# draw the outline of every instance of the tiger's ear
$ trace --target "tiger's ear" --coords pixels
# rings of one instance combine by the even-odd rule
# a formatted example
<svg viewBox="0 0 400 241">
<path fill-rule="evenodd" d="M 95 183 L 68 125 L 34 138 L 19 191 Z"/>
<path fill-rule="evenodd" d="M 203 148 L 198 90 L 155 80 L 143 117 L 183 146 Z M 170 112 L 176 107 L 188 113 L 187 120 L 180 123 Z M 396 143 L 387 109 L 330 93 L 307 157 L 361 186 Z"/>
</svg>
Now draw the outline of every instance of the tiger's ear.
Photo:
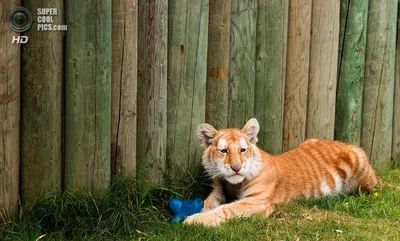
<svg viewBox="0 0 400 241">
<path fill-rule="evenodd" d="M 260 128 L 258 122 L 254 117 L 247 122 L 241 130 L 244 133 L 249 137 L 250 141 L 252 144 L 256 144 L 258 140 L 257 136 Z"/>
<path fill-rule="evenodd" d="M 206 148 L 211 145 L 211 142 L 212 140 L 216 135 L 218 131 L 212 126 L 210 124 L 204 123 L 202 124 L 200 124 L 197 129 L 197 135 L 201 142 L 203 147 Z"/>
</svg>

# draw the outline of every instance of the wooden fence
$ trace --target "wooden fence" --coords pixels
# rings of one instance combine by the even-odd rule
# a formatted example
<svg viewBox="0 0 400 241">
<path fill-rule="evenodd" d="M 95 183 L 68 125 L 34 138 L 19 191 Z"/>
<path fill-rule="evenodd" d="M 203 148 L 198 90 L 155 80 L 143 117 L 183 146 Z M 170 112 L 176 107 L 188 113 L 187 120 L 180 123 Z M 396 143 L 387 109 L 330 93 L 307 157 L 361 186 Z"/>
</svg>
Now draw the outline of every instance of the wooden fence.
<svg viewBox="0 0 400 241">
<path fill-rule="evenodd" d="M 250 117 L 256 117 L 261 125 L 259 146 L 272 153 L 279 153 L 292 149 L 308 138 L 336 139 L 363 146 L 376 169 L 383 170 L 392 162 L 400 163 L 400 34 L 398 20 L 398 0 L 150 0 L 103 0 L 67 1 L 25 0 L 22 4 L 33 12 L 34 24 L 26 33 L 30 42 L 24 45 L 11 44 L 12 36 L 17 35 L 8 28 L 6 21 L 9 11 L 21 4 L 18 0 L 5 0 L 0 3 L 0 212 L 3 219 L 16 211 L 20 199 L 24 205 L 31 203 L 39 196 L 48 193 L 79 190 L 97 193 L 106 190 L 113 175 L 136 176 L 141 180 L 161 181 L 195 170 L 199 165 L 202 151 L 195 133 L 197 125 L 205 121 L 217 127 L 241 127 Z M 59 13 L 54 19 L 56 24 L 67 23 L 67 32 L 42 32 L 35 29 L 37 7 L 55 7 Z"/>
</svg>

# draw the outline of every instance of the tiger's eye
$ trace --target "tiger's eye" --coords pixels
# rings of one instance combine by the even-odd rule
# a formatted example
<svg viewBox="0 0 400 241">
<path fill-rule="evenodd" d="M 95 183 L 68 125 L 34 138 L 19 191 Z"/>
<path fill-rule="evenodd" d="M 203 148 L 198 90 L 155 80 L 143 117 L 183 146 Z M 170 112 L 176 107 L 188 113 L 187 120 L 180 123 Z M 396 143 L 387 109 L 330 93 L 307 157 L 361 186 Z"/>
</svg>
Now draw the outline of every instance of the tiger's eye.
<svg viewBox="0 0 400 241">
<path fill-rule="evenodd" d="M 246 149 L 245 148 L 241 148 L 240 151 L 242 153 L 246 152 Z"/>
<path fill-rule="evenodd" d="M 227 153 L 229 151 L 226 149 L 225 149 L 218 150 L 222 153 Z"/>
</svg>

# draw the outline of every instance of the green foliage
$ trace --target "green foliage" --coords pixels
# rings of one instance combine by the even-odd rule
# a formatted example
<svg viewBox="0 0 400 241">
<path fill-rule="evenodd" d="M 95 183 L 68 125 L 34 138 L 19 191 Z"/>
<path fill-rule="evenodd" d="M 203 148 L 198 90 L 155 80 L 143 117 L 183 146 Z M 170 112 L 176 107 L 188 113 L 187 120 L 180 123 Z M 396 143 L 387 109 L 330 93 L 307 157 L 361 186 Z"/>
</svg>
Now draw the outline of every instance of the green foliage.
<svg viewBox="0 0 400 241">
<path fill-rule="evenodd" d="M 200 226 L 172 225 L 167 222 L 171 215 L 167 205 L 171 197 L 187 198 L 200 197 L 204 198 L 210 190 L 204 175 L 180 185 L 157 185 L 146 183 L 138 183 L 133 180 L 113 180 L 109 193 L 103 196 L 81 195 L 73 193 L 66 193 L 62 195 L 47 196 L 40 199 L 30 208 L 26 207 L 21 218 L 12 223 L 0 225 L 0 240 L 35 240 L 42 235 L 45 235 L 42 240 L 133 240 L 137 239 L 152 240 L 295 240 L 357 240 L 400 240 L 400 191 L 390 187 L 379 188 L 370 195 L 345 196 L 325 198 L 317 200 L 304 200 L 278 205 L 274 213 L 268 218 L 258 217 L 235 219 L 223 224 L 217 228 L 207 228 Z M 383 175 L 384 180 L 393 185 L 400 185 L 400 169 L 392 169 Z"/>
<path fill-rule="evenodd" d="M 90 239 L 100 238 L 113 238 L 125 236 L 134 236 L 138 234 L 138 230 L 152 223 L 163 223 L 167 224 L 168 219 L 171 215 L 168 208 L 168 200 L 173 197 L 184 198 L 189 198 L 194 195 L 193 191 L 204 189 L 206 184 L 199 180 L 193 180 L 182 187 L 169 185 L 159 185 L 148 183 L 138 183 L 133 180 L 114 179 L 112 183 L 110 190 L 107 194 L 100 196 L 94 196 L 90 193 L 85 195 L 75 193 L 67 192 L 61 195 L 49 195 L 41 198 L 31 207 L 25 207 L 20 218 L 16 218 L 15 222 L 1 225 L 0 240 L 13 240 L 20 238 L 23 240 L 31 240 L 31 237 L 38 237 L 42 234 L 46 234 L 46 238 L 51 237 L 57 240 L 64 239 L 70 239 L 86 237 Z"/>
</svg>

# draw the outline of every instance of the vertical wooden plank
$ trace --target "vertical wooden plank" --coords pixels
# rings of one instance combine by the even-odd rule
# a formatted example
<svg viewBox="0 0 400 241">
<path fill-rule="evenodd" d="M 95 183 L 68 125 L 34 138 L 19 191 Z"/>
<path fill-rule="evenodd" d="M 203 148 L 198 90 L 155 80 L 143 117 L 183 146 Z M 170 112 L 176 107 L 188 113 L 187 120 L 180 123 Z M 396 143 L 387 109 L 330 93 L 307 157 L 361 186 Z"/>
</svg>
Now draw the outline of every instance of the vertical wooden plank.
<svg viewBox="0 0 400 241">
<path fill-rule="evenodd" d="M 361 140 L 361 145 L 365 150 L 374 167 L 379 170 L 385 169 L 391 163 L 392 143 L 393 119 L 393 102 L 394 92 L 395 62 L 396 25 L 397 15 L 397 8 L 398 0 L 374 0 L 369 2 L 366 57 L 363 111 L 363 122 Z"/>
<path fill-rule="evenodd" d="M 400 165 L 400 2 L 399 0 L 398 7 L 397 30 L 397 36 L 396 59 L 395 77 L 394 96 L 394 106 L 393 127 L 393 139 L 392 154 L 393 162 Z"/>
<path fill-rule="evenodd" d="M 138 24 L 138 101 L 138 123 L 137 136 L 139 137 L 137 141 L 137 164 L 139 179 L 150 179 L 154 182 L 162 182 L 166 164 L 166 147 L 167 125 L 167 62 L 168 4 L 167 0 L 150 1 L 144 0 L 139 0 Z"/>
<path fill-rule="evenodd" d="M 90 0 L 81 2 L 75 1 L 66 1 L 66 18 L 68 29 L 66 33 L 65 84 L 65 189 L 69 191 L 73 190 L 88 191 L 96 193 L 104 191 L 109 185 L 110 175 L 111 112 L 111 0 Z"/>
<path fill-rule="evenodd" d="M 208 0 L 171 0 L 169 3 L 168 33 L 168 102 L 167 159 L 171 178 L 173 178 L 187 174 L 187 172 L 194 172 L 199 167 L 202 153 L 202 149 L 199 144 L 196 129 L 199 124 L 205 121 L 206 72 L 207 60 L 208 6 Z"/>
<path fill-rule="evenodd" d="M 19 145 L 20 132 L 20 45 L 16 44 L 11 44 L 12 36 L 19 36 L 19 34 L 14 32 L 8 27 L 7 22 L 8 15 L 11 10 L 20 5 L 20 1 L 10 0 L 0 2 L 0 224 L 6 221 L 16 212 L 17 208 L 19 192 L 19 178 L 20 156 L 20 143 Z"/>
<path fill-rule="evenodd" d="M 112 121 L 111 147 L 112 173 L 121 175 L 125 177 L 136 175 L 136 137 L 137 85 L 137 29 L 138 11 L 137 0 L 130 1 L 128 0 L 121 0 L 119 1 L 112 1 L 112 66 L 111 101 Z"/>
<path fill-rule="evenodd" d="M 340 48 L 339 57 L 337 93 L 335 117 L 335 139 L 356 145 L 360 145 L 360 141 L 362 124 L 362 107 L 363 99 L 364 79 L 366 40 L 368 12 L 368 0 L 353 0 L 349 1 L 342 1 L 341 8 L 340 28 L 343 33 Z"/>
<path fill-rule="evenodd" d="M 29 42 L 22 47 L 21 66 L 21 167 L 21 198 L 24 203 L 30 203 L 34 202 L 36 198 L 43 194 L 61 191 L 61 186 L 62 174 L 61 170 L 62 164 L 62 93 L 63 71 L 63 31 L 38 31 L 37 24 L 38 15 L 36 9 L 44 6 L 57 9 L 57 15 L 53 16 L 54 24 L 63 24 L 63 0 L 54 1 L 50 4 L 45 0 L 27 0 L 22 3 L 27 9 L 31 10 L 33 17 L 33 23 L 30 29 L 25 33 L 29 38 Z"/>
<path fill-rule="evenodd" d="M 243 126 L 247 120 L 253 117 L 254 109 L 255 72 L 256 31 L 257 15 L 257 0 L 232 0 L 231 5 L 232 5 L 230 35 L 230 55 L 229 76 L 228 109 L 228 126 L 238 128 Z"/>
<path fill-rule="evenodd" d="M 218 0 L 209 0 L 209 16 L 208 39 L 207 77 L 206 110 L 206 121 L 218 129 L 227 127 L 228 121 L 228 92 L 229 70 L 229 57 L 230 35 L 231 13 L 231 0 L 222 1 Z"/>
<path fill-rule="evenodd" d="M 310 50 L 310 38 L 311 18 L 312 0 L 289 0 L 289 17 L 288 35 L 286 79 L 284 113 L 283 144 L 283 150 L 286 151 L 294 148 L 304 141 L 305 137 L 306 127 L 307 101 L 308 78 Z"/>
<path fill-rule="evenodd" d="M 257 26 L 256 41 L 256 74 L 254 114 L 261 126 L 258 136 L 259 140 L 258 146 L 271 153 L 276 154 L 282 152 L 283 116 L 286 67 L 288 15 L 288 8 L 289 0 L 258 0 Z"/>
<path fill-rule="evenodd" d="M 306 125 L 306 138 L 334 139 L 335 104 L 336 100 L 337 71 L 338 57 L 339 26 L 340 12 L 340 1 L 313 0 L 312 5 L 312 15 L 310 59 L 308 95 L 307 120 Z"/>
</svg>

